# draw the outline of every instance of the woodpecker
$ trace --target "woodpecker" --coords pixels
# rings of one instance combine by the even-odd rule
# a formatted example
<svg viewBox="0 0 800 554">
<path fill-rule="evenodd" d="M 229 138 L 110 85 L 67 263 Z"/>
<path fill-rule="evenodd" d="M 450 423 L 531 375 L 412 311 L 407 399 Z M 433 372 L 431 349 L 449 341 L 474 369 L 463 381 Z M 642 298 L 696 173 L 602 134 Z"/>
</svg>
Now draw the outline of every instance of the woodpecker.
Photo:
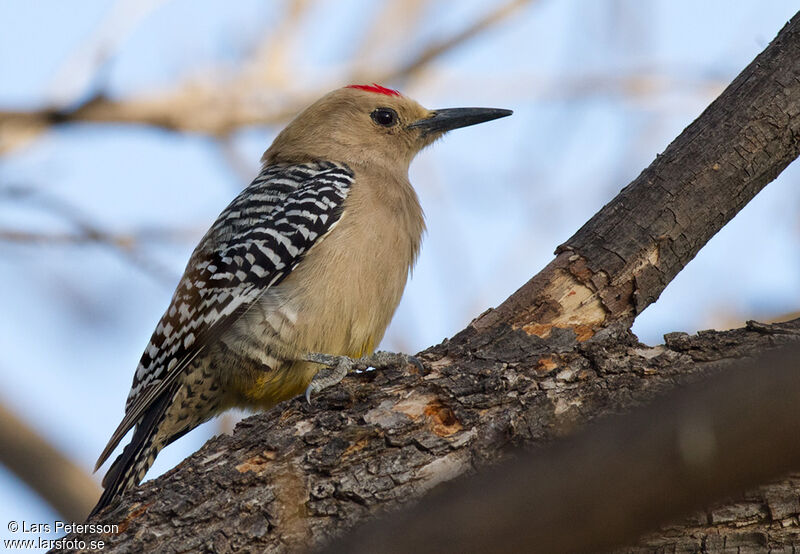
<svg viewBox="0 0 800 554">
<path fill-rule="evenodd" d="M 376 367 L 409 359 L 373 351 L 381 340 L 402 295 L 410 271 L 416 261 L 425 224 L 418 198 L 408 179 L 408 168 L 416 153 L 450 130 L 512 115 L 510 109 L 464 108 L 429 110 L 394 90 L 374 84 L 347 86 L 327 94 L 298 115 L 277 137 L 263 155 L 260 173 L 220 215 L 194 250 L 167 310 L 161 318 L 139 362 L 125 408 L 125 415 L 96 463 L 99 469 L 132 427 L 132 439 L 110 467 L 103 481 L 104 491 L 90 518 L 140 482 L 162 448 L 202 423 L 230 407 L 263 410 L 305 391 L 306 397 L 336 383 L 355 365 Z"/>
</svg>

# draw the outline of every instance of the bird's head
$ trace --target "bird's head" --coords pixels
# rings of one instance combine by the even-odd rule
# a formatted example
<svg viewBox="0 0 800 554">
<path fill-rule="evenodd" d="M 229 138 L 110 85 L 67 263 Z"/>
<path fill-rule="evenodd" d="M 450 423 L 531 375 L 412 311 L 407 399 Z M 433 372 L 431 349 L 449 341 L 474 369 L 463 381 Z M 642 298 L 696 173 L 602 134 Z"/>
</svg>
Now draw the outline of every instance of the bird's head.
<svg viewBox="0 0 800 554">
<path fill-rule="evenodd" d="M 375 85 L 351 85 L 334 91 L 323 97 L 299 114 L 277 137 L 262 159 L 265 163 L 298 162 L 320 159 L 344 162 L 353 165 L 381 165 L 388 169 L 407 170 L 412 159 L 420 150 L 451 130 L 511 115 L 511 110 L 488 108 L 454 108 L 430 110 L 394 90 Z"/>
</svg>

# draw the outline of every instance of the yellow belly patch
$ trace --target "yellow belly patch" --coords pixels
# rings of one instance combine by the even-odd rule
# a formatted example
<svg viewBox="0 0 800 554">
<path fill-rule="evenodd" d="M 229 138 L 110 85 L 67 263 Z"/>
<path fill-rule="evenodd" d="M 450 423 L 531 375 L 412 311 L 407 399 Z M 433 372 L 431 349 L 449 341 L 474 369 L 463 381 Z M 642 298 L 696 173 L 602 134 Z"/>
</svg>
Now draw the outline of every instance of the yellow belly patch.
<svg viewBox="0 0 800 554">
<path fill-rule="evenodd" d="M 359 358 L 363 356 L 371 355 L 374 351 L 374 340 L 373 336 L 369 336 L 365 342 L 356 350 L 355 350 L 347 355 L 353 358 Z"/>
<path fill-rule="evenodd" d="M 302 394 L 306 389 L 314 375 L 325 366 L 304 362 L 297 362 L 276 371 L 269 371 L 263 372 L 243 382 L 237 387 L 243 403 L 255 409 L 268 409 L 280 402 Z M 354 358 L 370 355 L 374 352 L 374 337 L 370 335 L 362 345 L 344 355 Z"/>
<path fill-rule="evenodd" d="M 310 382 L 317 368 L 310 368 L 312 364 L 302 363 L 297 363 L 273 372 L 265 372 L 238 387 L 240 397 L 244 404 L 255 409 L 268 409 L 280 402 L 302 394 Z"/>
</svg>

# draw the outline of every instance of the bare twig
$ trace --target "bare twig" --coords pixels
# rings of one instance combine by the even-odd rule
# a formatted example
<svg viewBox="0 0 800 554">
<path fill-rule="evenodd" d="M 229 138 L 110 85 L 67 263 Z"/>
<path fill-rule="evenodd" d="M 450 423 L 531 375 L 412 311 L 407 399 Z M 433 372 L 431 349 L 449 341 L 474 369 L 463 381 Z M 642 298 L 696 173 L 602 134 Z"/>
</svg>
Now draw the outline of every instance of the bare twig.
<svg viewBox="0 0 800 554">
<path fill-rule="evenodd" d="M 104 232 L 100 233 L 53 233 L 17 230 L 0 228 L 0 242 L 25 244 L 68 245 L 104 244 L 127 251 L 138 249 L 145 243 L 171 243 L 186 242 L 197 238 L 200 233 L 197 229 L 148 229 L 138 230 L 127 233 Z"/>
<path fill-rule="evenodd" d="M 231 82 L 217 89 L 197 84 L 181 86 L 175 90 L 132 99 L 113 100 L 99 95 L 72 111 L 46 109 L 30 111 L 0 111 L 0 154 L 10 152 L 29 143 L 52 126 L 75 122 L 117 122 L 153 126 L 177 132 L 197 132 L 224 138 L 240 127 L 251 125 L 275 125 L 286 122 L 300 110 L 326 91 L 321 89 L 309 92 L 288 102 L 253 92 L 253 89 Z M 726 85 L 718 78 L 703 76 L 691 79 L 675 78 L 657 73 L 644 74 L 640 73 L 619 77 L 595 76 L 560 80 L 554 84 L 533 76 L 515 75 L 515 87 L 498 84 L 497 89 L 518 89 L 545 100 L 573 101 L 580 98 L 612 94 L 635 99 L 647 98 L 679 88 L 707 97 L 719 92 Z M 343 78 L 340 82 L 401 81 L 406 77 L 400 69 L 384 76 L 366 75 Z M 468 88 L 471 82 L 465 81 L 460 88 Z"/>
<path fill-rule="evenodd" d="M 94 243 L 108 247 L 113 252 L 119 255 L 136 267 L 166 286 L 174 286 L 178 278 L 172 270 L 144 253 L 139 246 L 143 240 L 176 240 L 179 234 L 189 235 L 188 231 L 155 229 L 141 230 L 138 235 L 124 235 L 111 232 L 94 222 L 90 217 L 77 207 L 62 199 L 19 187 L 6 187 L 1 190 L 10 198 L 24 200 L 33 203 L 44 210 L 60 217 L 77 228 L 78 232 L 74 234 L 29 232 L 6 229 L 0 230 L 0 240 L 11 242 L 28 243 L 46 241 L 57 243 Z"/>
<path fill-rule="evenodd" d="M 359 45 L 351 58 L 352 72 L 356 80 L 369 77 L 371 64 L 381 63 L 385 58 L 387 50 L 393 47 L 397 50 L 402 52 L 407 49 L 403 47 L 418 29 L 420 22 L 431 3 L 424 0 L 387 0 L 376 10 L 370 24 L 364 26 L 364 32 Z"/>
<path fill-rule="evenodd" d="M 293 76 L 290 66 L 290 48 L 294 43 L 298 29 L 311 4 L 311 0 L 286 0 L 286 12 L 284 16 L 271 33 L 267 34 L 256 50 L 252 64 L 254 78 L 250 86 L 263 87 L 268 90 L 278 88 L 284 89 L 293 81 Z"/>
<path fill-rule="evenodd" d="M 412 77 L 438 58 L 460 46 L 506 19 L 524 7 L 533 3 L 534 0 L 512 0 L 489 12 L 484 16 L 465 28 L 441 41 L 429 45 L 416 57 L 400 67 L 378 77 L 381 82 L 403 81 Z"/>
<path fill-rule="evenodd" d="M 238 151 L 232 137 L 221 137 L 215 142 L 224 161 L 236 175 L 238 183 L 242 185 L 250 182 L 254 177 L 258 167 L 257 160 L 247 160 Z"/>
<path fill-rule="evenodd" d="M 116 0 L 88 38 L 68 57 L 58 70 L 51 82 L 50 90 L 54 105 L 66 107 L 75 102 L 82 95 L 91 95 L 102 88 L 101 80 L 104 76 L 106 66 L 118 49 L 148 16 L 169 0 Z"/>
</svg>

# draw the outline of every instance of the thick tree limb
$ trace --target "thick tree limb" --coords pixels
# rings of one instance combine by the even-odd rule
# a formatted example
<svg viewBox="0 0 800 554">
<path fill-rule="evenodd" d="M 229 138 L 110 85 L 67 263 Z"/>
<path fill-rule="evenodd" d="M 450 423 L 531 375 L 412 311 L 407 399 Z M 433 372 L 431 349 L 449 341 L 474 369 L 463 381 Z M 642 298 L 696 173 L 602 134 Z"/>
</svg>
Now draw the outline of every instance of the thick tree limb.
<svg viewBox="0 0 800 554">
<path fill-rule="evenodd" d="M 324 550 L 326 554 L 456 553 L 563 552 L 595 552 L 636 540 L 644 531 L 706 505 L 709 499 L 757 485 L 800 466 L 800 350 L 797 346 L 737 364 L 743 366 L 709 382 L 699 383 L 643 408 L 594 426 L 552 448 L 521 455 L 471 479 L 451 485 L 399 514 L 389 515 L 349 535 L 345 539 Z M 773 536 L 770 547 L 791 546 L 798 537 L 796 527 L 779 541 Z M 800 344 L 800 327 L 794 339 Z"/>
<path fill-rule="evenodd" d="M 553 325 L 578 327 L 576 333 L 586 336 L 614 321 L 623 320 L 630 324 L 639 313 L 656 300 L 665 287 L 717 231 L 800 154 L 800 19 L 796 15 L 770 44 L 689 127 L 685 129 L 649 167 L 557 250 L 557 258 L 496 309 L 486 313 L 472 324 L 477 330 L 504 323 L 546 337 Z"/>
<path fill-rule="evenodd" d="M 421 496 L 436 485 L 507 458 L 509 447 L 540 445 L 567 434 L 599 417 L 630 410 L 684 383 L 725 371 L 732 361 L 796 339 L 798 324 L 667 338 L 667 345 L 651 348 L 639 344 L 625 328 L 717 230 L 798 154 L 800 99 L 800 17 L 796 17 L 709 109 L 640 177 L 561 248 L 556 260 L 498 309 L 487 314 L 451 340 L 420 354 L 429 372 L 424 376 L 401 369 L 368 373 L 320 396 L 311 408 L 298 400 L 241 423 L 234 436 L 217 437 L 173 471 L 140 487 L 115 508 L 99 516 L 102 522 L 120 524 L 120 534 L 106 537 L 109 552 L 257 549 L 281 551 L 319 544 L 378 513 Z M 742 523 L 773 538 L 773 522 L 796 519 L 799 509 L 791 508 Z M 775 536 L 790 536 L 782 545 L 795 543 L 796 530 L 788 526 L 775 530 Z"/>
<path fill-rule="evenodd" d="M 332 534 L 341 534 L 369 516 L 421 496 L 437 484 L 507 458 L 513 446 L 547 443 L 596 418 L 624 411 L 660 396 L 679 385 L 726 371 L 736 359 L 800 339 L 800 320 L 774 328 L 778 331 L 746 330 L 670 336 L 666 345 L 650 348 L 640 344 L 626 331 L 610 329 L 576 346 L 572 331 L 556 329 L 548 342 L 520 331 L 504 330 L 492 338 L 474 331 L 426 351 L 422 356 L 431 372 L 424 376 L 397 369 L 345 380 L 344 387 L 323 394 L 310 408 L 301 399 L 240 423 L 234 435 L 217 437 L 171 472 L 140 487 L 118 507 L 101 515 L 100 522 L 120 524 L 120 534 L 103 537 L 112 552 L 164 551 L 179 552 L 210 548 L 222 553 L 242 546 L 257 550 L 287 552 L 311 542 L 320 545 Z M 797 527 L 783 528 L 768 515 L 749 529 L 751 533 L 777 527 L 787 536 L 797 536 Z M 724 526 L 714 531 L 738 537 L 742 530 Z M 574 526 L 584 525 L 584 512 L 580 510 L 571 517 Z M 800 510 L 789 507 L 780 519 L 796 517 Z"/>
</svg>

